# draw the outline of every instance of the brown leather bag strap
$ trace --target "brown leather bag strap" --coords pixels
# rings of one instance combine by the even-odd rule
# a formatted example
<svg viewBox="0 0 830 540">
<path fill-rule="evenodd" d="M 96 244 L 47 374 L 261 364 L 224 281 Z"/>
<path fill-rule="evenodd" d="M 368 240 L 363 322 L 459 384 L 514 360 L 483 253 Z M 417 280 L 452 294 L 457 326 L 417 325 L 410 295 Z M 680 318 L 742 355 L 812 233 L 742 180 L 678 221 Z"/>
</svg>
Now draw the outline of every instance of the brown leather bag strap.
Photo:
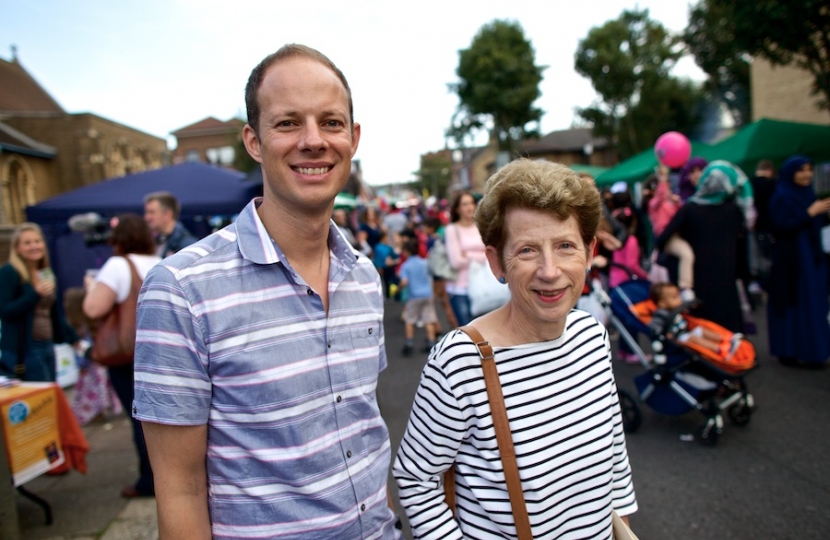
<svg viewBox="0 0 830 540">
<path fill-rule="evenodd" d="M 518 538 L 522 540 L 533 540 L 527 510 L 517 466 L 515 450 L 512 439 L 502 391 L 495 363 L 493 348 L 476 329 L 470 326 L 466 326 L 458 328 L 469 336 L 478 349 L 481 358 L 484 377 L 500 455 L 502 462 Z M 454 474 L 452 466 L 445 476 L 445 491 L 449 503 L 451 493 L 452 499 L 450 506 L 455 514 Z M 452 487 L 448 489 L 447 482 L 449 478 Z"/>
</svg>

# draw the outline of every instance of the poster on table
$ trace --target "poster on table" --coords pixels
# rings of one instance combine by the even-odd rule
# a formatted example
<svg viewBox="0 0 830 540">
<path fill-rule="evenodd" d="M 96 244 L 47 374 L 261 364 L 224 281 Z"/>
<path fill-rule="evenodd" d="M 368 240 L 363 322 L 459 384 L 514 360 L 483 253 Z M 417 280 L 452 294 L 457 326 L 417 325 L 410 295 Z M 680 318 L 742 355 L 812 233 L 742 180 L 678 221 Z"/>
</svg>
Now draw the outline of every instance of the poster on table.
<svg viewBox="0 0 830 540">
<path fill-rule="evenodd" d="M 58 418 L 57 399 L 54 386 L 47 384 L 40 388 L 32 388 L 33 384 L 0 388 L 0 410 L 10 468 L 15 488 L 53 468 L 63 464 L 64 456 L 60 441 Z"/>
</svg>

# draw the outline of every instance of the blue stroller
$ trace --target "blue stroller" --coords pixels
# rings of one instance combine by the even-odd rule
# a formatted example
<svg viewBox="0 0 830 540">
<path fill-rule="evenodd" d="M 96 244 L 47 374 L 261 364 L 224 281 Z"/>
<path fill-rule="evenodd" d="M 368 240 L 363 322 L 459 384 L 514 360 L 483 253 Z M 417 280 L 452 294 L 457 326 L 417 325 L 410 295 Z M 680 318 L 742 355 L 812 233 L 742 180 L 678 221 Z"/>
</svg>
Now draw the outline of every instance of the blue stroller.
<svg viewBox="0 0 830 540">
<path fill-rule="evenodd" d="M 744 426 L 750 422 L 754 401 L 744 381 L 744 375 L 756 367 L 753 347 L 748 341 L 744 344 L 750 349 L 752 368 L 726 369 L 686 346 L 654 331 L 641 319 L 635 306 L 649 299 L 650 282 L 643 280 L 630 280 L 606 293 L 598 281 L 593 284 L 592 294 L 603 306 L 610 322 L 618 331 L 620 336 L 638 357 L 645 371 L 633 379 L 641 401 L 658 413 L 678 416 L 695 409 L 704 416 L 704 421 L 698 432 L 699 440 L 704 444 L 715 445 L 723 431 L 724 424 L 723 411 L 735 425 Z M 641 414 L 636 401 L 626 391 L 620 391 L 620 399 L 626 432 L 636 432 L 641 422 Z M 650 339 L 653 354 L 652 358 L 645 354 L 637 339 L 640 334 Z"/>
</svg>

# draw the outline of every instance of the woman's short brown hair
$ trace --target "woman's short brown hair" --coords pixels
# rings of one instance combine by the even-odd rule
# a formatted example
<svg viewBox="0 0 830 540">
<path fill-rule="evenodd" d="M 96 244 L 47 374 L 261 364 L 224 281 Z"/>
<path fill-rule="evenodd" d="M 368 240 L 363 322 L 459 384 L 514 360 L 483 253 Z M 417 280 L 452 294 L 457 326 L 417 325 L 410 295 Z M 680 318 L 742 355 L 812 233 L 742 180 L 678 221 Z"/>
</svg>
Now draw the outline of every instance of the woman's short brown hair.
<svg viewBox="0 0 830 540">
<path fill-rule="evenodd" d="M 156 246 L 151 230 L 142 217 L 136 214 L 124 214 L 117 217 L 118 223 L 114 228 L 109 243 L 113 246 L 114 254 L 119 255 L 135 254 L 152 255 L 156 253 Z"/>
<path fill-rule="evenodd" d="M 578 223 L 581 235 L 587 250 L 596 233 L 601 214 L 599 193 L 593 181 L 583 178 L 567 167 L 560 164 L 544 161 L 532 161 L 528 159 L 518 159 L 498 170 L 485 184 L 483 197 L 476 209 L 475 220 L 484 244 L 495 247 L 501 261 L 507 237 L 505 222 L 508 211 L 515 208 L 535 209 L 550 213 L 559 219 L 564 220 L 573 215 Z"/>
</svg>

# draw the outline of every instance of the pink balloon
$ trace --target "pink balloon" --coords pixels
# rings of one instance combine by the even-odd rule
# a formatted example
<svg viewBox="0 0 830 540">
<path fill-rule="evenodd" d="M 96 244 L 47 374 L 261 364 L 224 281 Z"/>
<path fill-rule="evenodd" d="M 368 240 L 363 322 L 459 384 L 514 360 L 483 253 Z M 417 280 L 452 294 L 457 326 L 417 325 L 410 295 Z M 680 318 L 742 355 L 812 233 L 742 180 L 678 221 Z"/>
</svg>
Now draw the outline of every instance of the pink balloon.
<svg viewBox="0 0 830 540">
<path fill-rule="evenodd" d="M 659 162 L 671 168 L 678 168 L 685 164 L 691 155 L 691 143 L 683 134 L 673 131 L 665 133 L 658 138 L 654 146 L 655 154 Z"/>
</svg>

